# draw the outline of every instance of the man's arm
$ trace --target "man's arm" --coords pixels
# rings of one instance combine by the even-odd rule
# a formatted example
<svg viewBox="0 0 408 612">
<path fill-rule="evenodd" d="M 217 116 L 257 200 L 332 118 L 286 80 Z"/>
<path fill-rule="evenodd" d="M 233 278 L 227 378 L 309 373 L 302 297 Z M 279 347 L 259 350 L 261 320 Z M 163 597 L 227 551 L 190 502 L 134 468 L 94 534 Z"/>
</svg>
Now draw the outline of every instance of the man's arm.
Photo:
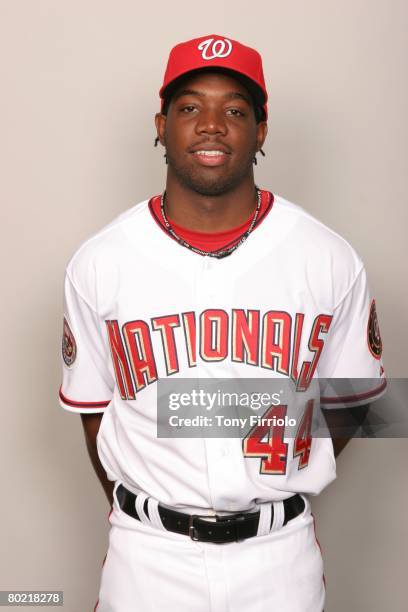
<svg viewBox="0 0 408 612">
<path fill-rule="evenodd" d="M 100 461 L 97 451 L 96 439 L 99 429 L 103 414 L 100 413 L 96 414 L 86 414 L 82 413 L 81 417 L 88 451 L 92 464 L 99 479 L 104 489 L 110 505 L 112 506 L 113 502 L 113 491 L 114 483 L 108 480 L 105 470 Z"/>
<path fill-rule="evenodd" d="M 324 414 L 332 439 L 335 457 L 336 458 L 354 436 L 355 432 L 361 427 L 365 420 L 369 409 L 369 405 L 368 405 L 346 409 L 334 409 L 324 410 Z"/>
</svg>

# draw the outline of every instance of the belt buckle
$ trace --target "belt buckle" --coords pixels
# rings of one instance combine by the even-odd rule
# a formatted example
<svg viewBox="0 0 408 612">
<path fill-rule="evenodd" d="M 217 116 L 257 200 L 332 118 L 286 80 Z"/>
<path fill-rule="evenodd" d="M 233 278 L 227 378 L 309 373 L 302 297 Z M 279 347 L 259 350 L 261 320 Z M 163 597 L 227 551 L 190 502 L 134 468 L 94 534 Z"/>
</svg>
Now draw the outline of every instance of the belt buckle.
<svg viewBox="0 0 408 612">
<path fill-rule="evenodd" d="M 190 515 L 188 528 L 189 532 L 189 537 L 194 541 L 201 541 L 198 535 L 197 529 L 194 523 L 194 519 L 203 519 L 208 521 L 209 516 L 211 516 L 211 518 L 215 518 L 215 523 L 226 523 L 231 522 L 230 529 L 236 531 L 237 523 L 245 519 L 244 513 L 237 513 L 233 514 L 224 516 L 214 515 L 216 516 L 207 515 Z M 232 541 L 239 541 L 236 532 L 233 540 L 228 539 L 226 543 Z M 218 543 L 223 543 L 225 542 L 215 542 Z"/>
<path fill-rule="evenodd" d="M 189 522 L 188 527 L 189 537 L 194 541 L 200 541 L 199 537 L 197 537 L 197 529 L 194 524 L 194 519 L 198 519 L 202 518 L 205 519 L 212 515 L 190 515 L 189 518 Z"/>
</svg>

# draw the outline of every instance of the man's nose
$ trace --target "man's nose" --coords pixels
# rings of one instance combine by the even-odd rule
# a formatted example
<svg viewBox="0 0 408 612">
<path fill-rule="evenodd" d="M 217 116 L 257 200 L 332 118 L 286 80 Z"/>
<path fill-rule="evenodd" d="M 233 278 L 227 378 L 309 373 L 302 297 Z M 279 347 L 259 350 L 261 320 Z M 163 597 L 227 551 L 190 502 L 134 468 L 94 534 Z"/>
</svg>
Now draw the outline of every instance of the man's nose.
<svg viewBox="0 0 408 612">
<path fill-rule="evenodd" d="M 199 119 L 196 126 L 196 131 L 201 134 L 205 133 L 210 134 L 225 134 L 227 130 L 226 122 L 224 113 L 216 109 L 209 109 L 203 110 L 200 113 Z"/>
</svg>

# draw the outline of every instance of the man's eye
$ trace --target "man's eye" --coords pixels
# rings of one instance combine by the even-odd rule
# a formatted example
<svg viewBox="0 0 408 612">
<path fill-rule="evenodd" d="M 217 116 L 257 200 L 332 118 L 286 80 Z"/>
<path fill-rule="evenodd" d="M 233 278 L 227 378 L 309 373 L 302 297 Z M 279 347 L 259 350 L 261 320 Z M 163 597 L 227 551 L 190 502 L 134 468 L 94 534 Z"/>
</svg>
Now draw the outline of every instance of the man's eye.
<svg viewBox="0 0 408 612">
<path fill-rule="evenodd" d="M 191 105 L 188 105 L 181 108 L 181 112 L 189 113 L 195 110 L 195 106 Z"/>
<path fill-rule="evenodd" d="M 226 111 L 234 116 L 244 116 L 244 114 L 241 110 L 237 109 L 228 109 L 228 111 Z"/>
</svg>

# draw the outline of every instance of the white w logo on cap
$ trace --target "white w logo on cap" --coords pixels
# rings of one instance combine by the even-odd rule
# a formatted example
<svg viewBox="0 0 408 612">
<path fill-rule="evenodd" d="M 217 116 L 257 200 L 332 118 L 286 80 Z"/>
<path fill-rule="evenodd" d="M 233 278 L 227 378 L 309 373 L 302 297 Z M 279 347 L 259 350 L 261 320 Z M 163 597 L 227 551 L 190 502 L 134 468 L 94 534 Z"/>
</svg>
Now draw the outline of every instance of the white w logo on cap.
<svg viewBox="0 0 408 612">
<path fill-rule="evenodd" d="M 226 57 L 231 53 L 232 49 L 232 42 L 228 39 L 217 39 L 209 38 L 202 42 L 198 45 L 198 49 L 202 52 L 202 58 L 205 60 L 211 60 L 217 58 L 222 58 Z"/>
</svg>

